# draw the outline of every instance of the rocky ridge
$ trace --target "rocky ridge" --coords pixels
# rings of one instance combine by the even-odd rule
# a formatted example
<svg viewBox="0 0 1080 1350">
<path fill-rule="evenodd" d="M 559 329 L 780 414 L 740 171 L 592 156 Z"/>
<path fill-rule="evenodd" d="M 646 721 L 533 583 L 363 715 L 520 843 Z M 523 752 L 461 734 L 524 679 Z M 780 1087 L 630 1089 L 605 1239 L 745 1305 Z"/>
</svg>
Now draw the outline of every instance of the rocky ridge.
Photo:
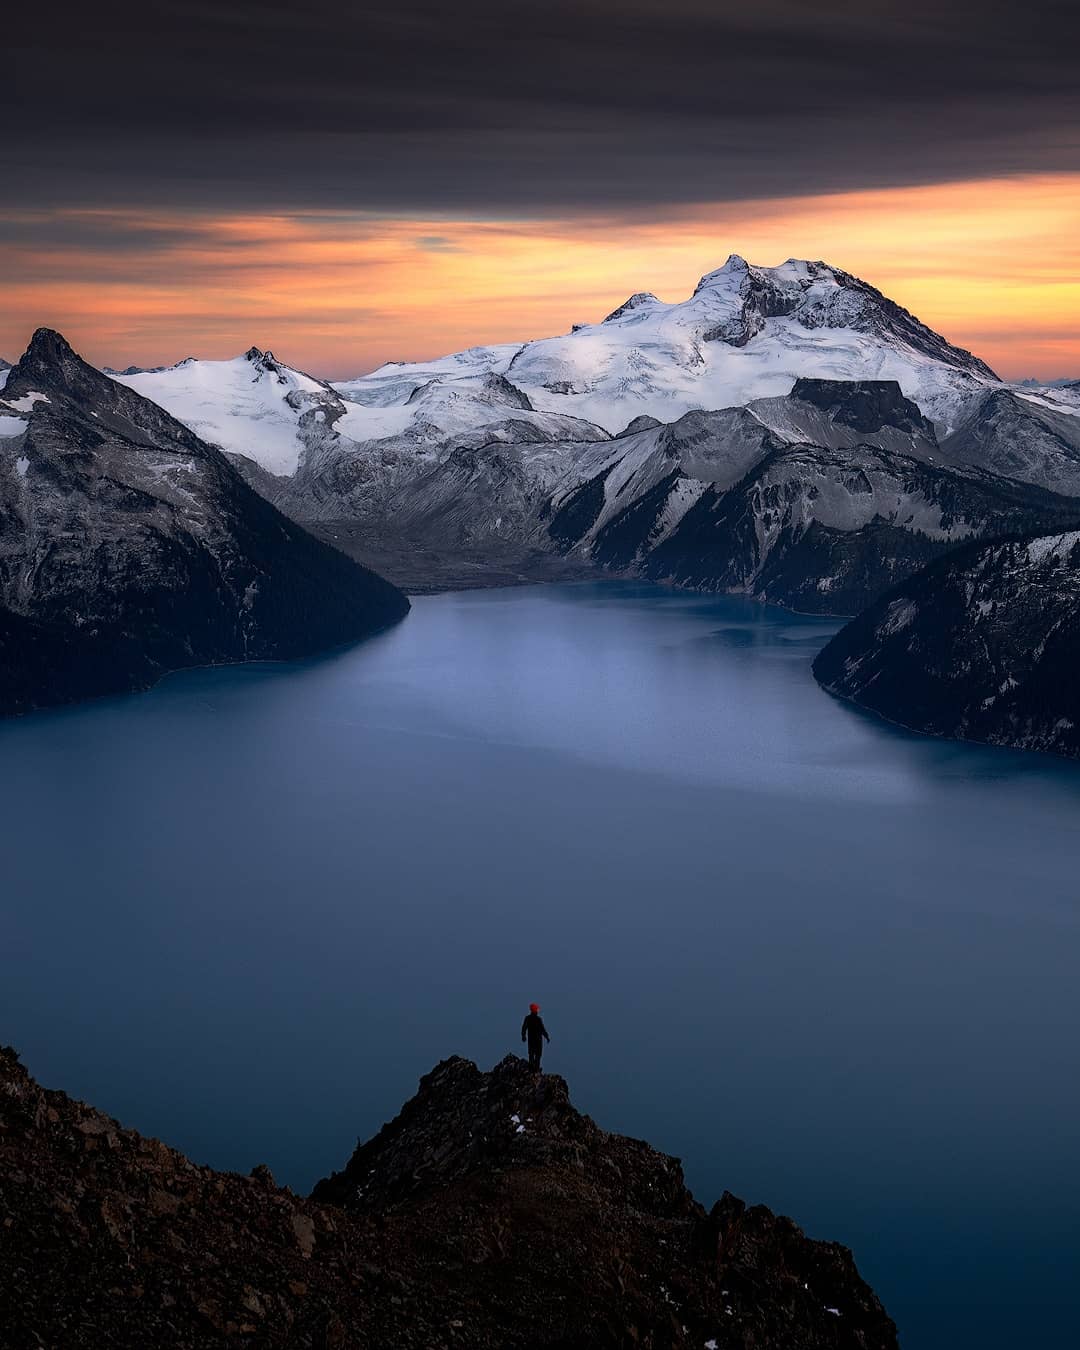
<svg viewBox="0 0 1080 1350">
<path fill-rule="evenodd" d="M 1080 496 L 1080 418 L 1059 402 L 1056 406 L 1019 395 L 1008 389 L 995 389 L 982 396 L 968 411 L 952 434 L 941 443 L 940 462 L 960 466 L 973 466 L 998 475 L 1044 487 L 1063 494 Z"/>
<path fill-rule="evenodd" d="M 44 1091 L 8 1049 L 0 1051 L 0 1321 L 10 1350 L 56 1344 L 70 1349 L 167 1345 L 178 1350 L 234 1345 L 416 1350 L 569 1350 L 573 1347 L 714 1347 L 734 1350 L 895 1350 L 896 1330 L 843 1246 L 807 1240 L 793 1222 L 725 1195 L 708 1213 L 688 1195 L 678 1162 L 637 1141 L 606 1133 L 573 1108 L 561 1077 L 534 1078 L 523 1061 L 510 1056 L 487 1075 L 459 1057 L 436 1066 L 398 1116 L 306 1201 L 277 1186 L 264 1167 L 247 1177 L 211 1171 L 59 1092 Z"/>
<path fill-rule="evenodd" d="M 910 573 L 968 539 L 1070 527 L 1080 521 L 1080 501 L 943 456 L 934 427 L 894 381 L 838 381 L 799 379 L 788 397 L 757 400 L 744 408 L 688 414 L 672 425 L 652 428 L 583 450 L 552 501 L 548 532 L 557 547 L 607 567 L 697 589 L 741 592 L 808 612 L 853 614 Z"/>
</svg>

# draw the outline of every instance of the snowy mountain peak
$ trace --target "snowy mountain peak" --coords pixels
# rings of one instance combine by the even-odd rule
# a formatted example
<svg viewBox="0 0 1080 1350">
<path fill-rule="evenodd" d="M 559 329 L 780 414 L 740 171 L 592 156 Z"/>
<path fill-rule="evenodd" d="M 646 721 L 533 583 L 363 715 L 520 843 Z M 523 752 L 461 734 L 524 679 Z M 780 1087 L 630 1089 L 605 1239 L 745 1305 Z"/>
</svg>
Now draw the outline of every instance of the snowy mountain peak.
<svg viewBox="0 0 1080 1350">
<path fill-rule="evenodd" d="M 240 356 L 227 360 L 190 360 L 162 370 L 137 372 L 113 377 L 168 410 L 204 440 L 224 450 L 254 458 L 273 475 L 291 474 L 296 470 L 304 450 L 303 426 L 309 420 L 326 427 L 344 411 L 343 401 L 327 385 L 277 360 L 272 353 L 253 346 Z"/>
<path fill-rule="evenodd" d="M 747 261 L 738 254 L 730 254 L 722 266 L 703 275 L 697 284 L 694 291 L 695 296 L 704 290 L 720 285 L 728 287 L 732 284 L 732 278 L 737 279 L 749 273 L 751 269 Z"/>
<path fill-rule="evenodd" d="M 455 378 L 438 377 L 414 388 L 405 401 L 406 406 L 415 407 L 424 406 L 428 411 L 453 405 L 470 406 L 477 408 L 500 408 L 532 411 L 532 404 L 526 395 L 502 374 L 489 372 L 478 375 Z"/>
<path fill-rule="evenodd" d="M 608 323 L 614 321 L 626 314 L 644 307 L 661 303 L 652 292 L 639 292 L 630 296 L 623 304 L 606 316 L 602 323 Z M 589 326 L 587 325 L 576 325 L 578 329 Z"/>
<path fill-rule="evenodd" d="M 254 367 L 257 371 L 272 374 L 279 376 L 279 382 L 288 383 L 287 368 L 277 361 L 272 351 L 264 351 L 253 345 L 244 355 L 242 359 Z"/>
</svg>

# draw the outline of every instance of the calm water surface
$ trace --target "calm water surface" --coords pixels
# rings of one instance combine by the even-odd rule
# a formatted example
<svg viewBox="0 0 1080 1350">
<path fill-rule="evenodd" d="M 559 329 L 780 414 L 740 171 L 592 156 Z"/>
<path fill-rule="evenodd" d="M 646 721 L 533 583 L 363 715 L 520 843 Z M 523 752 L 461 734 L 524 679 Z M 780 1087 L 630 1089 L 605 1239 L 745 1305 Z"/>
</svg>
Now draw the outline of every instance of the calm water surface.
<svg viewBox="0 0 1080 1350">
<path fill-rule="evenodd" d="M 1072 1350 L 1080 1250 L 1078 1015 L 1080 766 L 922 739 L 879 725 L 821 694 L 808 673 L 812 656 L 836 625 L 739 602 L 608 583 L 424 597 L 394 633 L 316 663 L 187 673 L 146 694 L 0 724 L 0 808 L 4 869 L 0 1037 L 17 1045 L 33 1073 L 216 1166 L 246 1171 L 262 1160 L 297 1190 L 336 1167 L 413 1092 L 418 1075 L 452 1052 L 489 1064 L 513 1049 L 526 1003 L 540 1001 L 553 1038 L 547 1066 L 568 1075 L 576 1102 L 602 1122 L 683 1157 L 690 1186 L 709 1205 L 724 1187 L 792 1214 L 810 1233 L 847 1242 L 899 1324 L 906 1350 Z"/>
</svg>

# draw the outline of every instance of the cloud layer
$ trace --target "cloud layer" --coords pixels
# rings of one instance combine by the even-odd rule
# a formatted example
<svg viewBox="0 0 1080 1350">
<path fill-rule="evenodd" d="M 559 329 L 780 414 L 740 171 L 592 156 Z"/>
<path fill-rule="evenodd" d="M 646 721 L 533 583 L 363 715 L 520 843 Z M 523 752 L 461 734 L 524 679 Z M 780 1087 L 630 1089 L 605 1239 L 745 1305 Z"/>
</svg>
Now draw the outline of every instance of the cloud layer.
<svg viewBox="0 0 1080 1350">
<path fill-rule="evenodd" d="M 0 352 L 13 356 L 38 322 L 69 329 L 95 359 L 120 364 L 240 351 L 254 341 L 326 374 L 350 374 L 383 360 L 556 331 L 601 314 L 641 287 L 675 299 L 733 250 L 768 264 L 789 255 L 821 257 L 861 274 L 1003 371 L 1080 374 L 1080 340 L 1075 331 L 1080 223 L 1080 82 L 1075 75 L 1080 9 L 1073 0 L 642 0 L 402 0 L 380 7 L 329 0 L 104 0 L 57 4 L 9 6 L 0 20 L 0 279 Z"/>
<path fill-rule="evenodd" d="M 62 0 L 46 12 L 21 4 L 4 14 L 5 78 L 0 83 L 0 168 L 24 205 L 148 203 L 226 207 L 533 214 L 790 195 L 1080 169 L 1080 84 L 1075 77 L 1080 10 L 1071 0 L 859 0 L 765 0 L 736 4 L 724 0 L 548 0 L 543 6 L 516 0 L 401 0 L 392 6 L 351 6 L 338 1 L 104 0 L 93 6 Z"/>
</svg>

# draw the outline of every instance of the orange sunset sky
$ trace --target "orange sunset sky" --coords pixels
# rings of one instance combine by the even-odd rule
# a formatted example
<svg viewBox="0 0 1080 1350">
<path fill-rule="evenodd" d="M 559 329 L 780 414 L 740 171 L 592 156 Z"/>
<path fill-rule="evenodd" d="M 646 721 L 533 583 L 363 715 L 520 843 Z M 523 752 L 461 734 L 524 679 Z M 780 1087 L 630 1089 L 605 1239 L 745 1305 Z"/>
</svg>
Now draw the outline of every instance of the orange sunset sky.
<svg viewBox="0 0 1080 1350">
<path fill-rule="evenodd" d="M 651 290 L 667 301 L 688 296 L 699 276 L 736 252 L 767 266 L 793 256 L 827 260 L 873 283 L 952 341 L 973 350 L 1006 378 L 1080 376 L 1080 174 L 1047 174 L 777 199 L 519 219 L 376 215 L 329 210 L 283 214 L 134 209 L 23 211 L 9 205 L 0 209 L 9 232 L 0 318 L 0 355 L 14 361 L 37 325 L 57 327 L 94 363 L 114 365 L 171 363 L 189 354 L 225 358 L 256 344 L 315 374 L 335 378 L 364 372 L 389 359 L 417 359 L 481 343 L 549 335 L 601 317 L 635 290 Z"/>
</svg>

